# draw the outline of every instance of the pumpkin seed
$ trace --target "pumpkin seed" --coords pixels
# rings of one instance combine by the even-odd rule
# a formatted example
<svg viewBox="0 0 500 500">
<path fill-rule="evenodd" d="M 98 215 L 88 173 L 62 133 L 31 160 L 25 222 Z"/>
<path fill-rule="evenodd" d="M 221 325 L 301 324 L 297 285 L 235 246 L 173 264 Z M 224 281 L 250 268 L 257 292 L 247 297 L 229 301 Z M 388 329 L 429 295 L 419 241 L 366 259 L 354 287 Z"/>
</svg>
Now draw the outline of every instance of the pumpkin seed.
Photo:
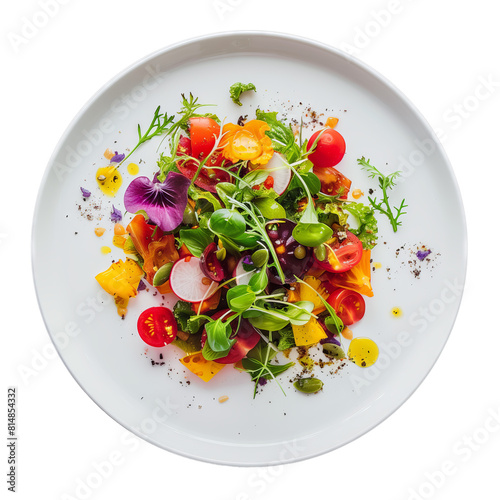
<svg viewBox="0 0 500 500">
<path fill-rule="evenodd" d="M 327 343 L 323 344 L 323 352 L 326 356 L 337 359 L 343 359 L 346 357 L 345 353 L 341 347 L 333 343 Z"/>
<path fill-rule="evenodd" d="M 153 286 L 157 287 L 163 285 L 169 278 L 171 270 L 174 264 L 170 262 L 165 264 L 161 267 L 158 270 L 155 274 L 153 280 Z"/>
<path fill-rule="evenodd" d="M 315 393 L 322 389 L 324 383 L 319 379 L 312 377 L 309 378 L 302 378 L 298 380 L 294 383 L 294 387 L 299 391 L 305 393 Z"/>
</svg>

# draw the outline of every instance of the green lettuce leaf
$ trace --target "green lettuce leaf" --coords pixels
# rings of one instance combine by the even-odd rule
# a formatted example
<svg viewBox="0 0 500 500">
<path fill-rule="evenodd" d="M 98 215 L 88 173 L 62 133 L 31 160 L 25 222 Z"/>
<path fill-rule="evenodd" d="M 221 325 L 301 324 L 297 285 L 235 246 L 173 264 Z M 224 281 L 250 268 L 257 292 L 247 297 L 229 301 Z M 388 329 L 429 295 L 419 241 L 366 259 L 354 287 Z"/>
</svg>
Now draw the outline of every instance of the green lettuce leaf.
<svg viewBox="0 0 500 500">
<path fill-rule="evenodd" d="M 356 218 L 359 224 L 357 228 L 349 227 L 349 230 L 359 238 L 363 245 L 363 249 L 371 249 L 376 245 L 378 229 L 377 221 L 374 215 L 374 210 L 370 207 L 361 203 L 352 202 L 344 205 L 344 208 Z"/>
<path fill-rule="evenodd" d="M 233 84 L 230 88 L 229 93 L 230 91 L 230 96 L 234 103 L 242 107 L 242 103 L 240 101 L 240 97 L 243 92 L 250 91 L 256 91 L 256 86 L 252 83 L 245 84 L 238 82 Z"/>
</svg>

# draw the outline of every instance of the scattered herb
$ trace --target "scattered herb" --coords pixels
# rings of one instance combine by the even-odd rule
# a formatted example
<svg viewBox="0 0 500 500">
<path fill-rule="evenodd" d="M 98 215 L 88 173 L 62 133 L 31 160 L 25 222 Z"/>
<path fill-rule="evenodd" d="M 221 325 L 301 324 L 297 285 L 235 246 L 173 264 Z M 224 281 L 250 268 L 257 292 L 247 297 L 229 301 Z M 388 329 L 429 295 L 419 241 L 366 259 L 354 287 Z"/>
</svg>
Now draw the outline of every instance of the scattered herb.
<svg viewBox="0 0 500 500">
<path fill-rule="evenodd" d="M 284 365 L 271 364 L 270 362 L 276 353 L 273 349 L 272 351 L 270 344 L 264 347 L 262 340 L 248 355 L 247 357 L 242 360 L 242 365 L 245 371 L 250 374 L 252 381 L 255 381 L 254 392 L 253 397 L 255 398 L 260 379 L 275 379 L 276 376 L 284 372 L 295 364 L 291 362 Z M 278 381 L 278 384 L 285 395 L 284 391 Z"/>
<path fill-rule="evenodd" d="M 230 88 L 229 93 L 230 91 L 230 96 L 234 103 L 242 107 L 242 103 L 240 101 L 240 97 L 243 92 L 252 91 L 256 91 L 256 86 L 252 83 L 244 84 L 239 82 L 233 84 Z"/>
<path fill-rule="evenodd" d="M 358 159 L 358 164 L 369 173 L 370 178 L 378 178 L 379 182 L 379 186 L 382 190 L 383 194 L 383 198 L 381 202 L 377 202 L 376 198 L 371 198 L 369 195 L 368 199 L 373 207 L 375 209 L 388 217 L 394 232 L 396 232 L 401 223 L 398 219 L 407 212 L 402 211 L 409 206 L 405 204 L 405 199 L 402 200 L 399 207 L 395 206 L 391 208 L 388 197 L 388 190 L 392 190 L 395 185 L 395 179 L 402 173 L 399 171 L 394 172 L 386 176 L 383 174 L 375 167 L 370 164 L 363 156 L 361 159 Z M 396 211 L 394 215 L 392 208 Z"/>
</svg>

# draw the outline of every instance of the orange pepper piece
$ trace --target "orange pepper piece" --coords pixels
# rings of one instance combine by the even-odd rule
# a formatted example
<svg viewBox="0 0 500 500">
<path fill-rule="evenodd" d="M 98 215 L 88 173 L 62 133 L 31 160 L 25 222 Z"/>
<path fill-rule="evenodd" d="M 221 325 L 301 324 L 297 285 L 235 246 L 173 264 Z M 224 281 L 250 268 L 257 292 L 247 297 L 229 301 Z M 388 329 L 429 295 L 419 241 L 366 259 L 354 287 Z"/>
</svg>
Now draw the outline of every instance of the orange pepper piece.
<svg viewBox="0 0 500 500">
<path fill-rule="evenodd" d="M 326 278 L 332 285 L 339 287 L 356 291 L 363 295 L 370 297 L 374 296 L 371 284 L 371 266 L 370 262 L 371 256 L 371 250 L 363 250 L 362 258 L 358 264 L 348 271 L 341 273 L 326 273 L 322 277 Z"/>
<path fill-rule="evenodd" d="M 143 269 L 146 274 L 147 281 L 152 285 L 154 276 L 157 270 L 167 263 L 172 262 L 176 262 L 179 258 L 179 254 L 175 246 L 175 238 L 173 234 L 165 235 L 158 241 L 152 241 L 148 246 L 147 253 L 144 257 Z"/>
</svg>

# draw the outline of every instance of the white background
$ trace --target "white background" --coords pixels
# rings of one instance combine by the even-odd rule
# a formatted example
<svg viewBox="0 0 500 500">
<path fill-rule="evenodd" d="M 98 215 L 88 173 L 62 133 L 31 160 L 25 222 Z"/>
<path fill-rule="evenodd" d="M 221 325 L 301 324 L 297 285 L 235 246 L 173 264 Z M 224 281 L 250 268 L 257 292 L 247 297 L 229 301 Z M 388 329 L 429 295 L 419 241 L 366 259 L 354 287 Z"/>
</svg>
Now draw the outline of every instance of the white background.
<svg viewBox="0 0 500 500">
<path fill-rule="evenodd" d="M 0 122 L 3 154 L 0 198 L 1 348 L 2 392 L 10 385 L 18 387 L 18 499 L 115 498 L 184 498 L 229 499 L 314 498 L 325 494 L 333 498 L 411 499 L 426 498 L 446 499 L 491 498 L 498 494 L 498 466 L 500 462 L 500 402 L 497 366 L 500 354 L 497 315 L 499 273 L 494 241 L 498 241 L 498 210 L 500 85 L 498 14 L 489 0 L 470 2 L 418 0 L 299 1 L 239 0 L 172 2 L 153 0 L 53 0 L 44 26 L 26 29 L 29 20 L 43 24 L 43 0 L 23 0 L 2 6 L 0 51 L 4 62 L 1 83 L 3 102 Z M 30 266 L 30 231 L 36 195 L 46 164 L 60 136 L 79 109 L 109 79 L 136 60 L 167 45 L 201 34 L 242 29 L 272 30 L 306 36 L 349 51 L 387 77 L 416 104 L 435 130 L 442 129 L 442 142 L 453 165 L 462 193 L 468 222 L 469 244 L 468 276 L 461 309 L 449 341 L 437 364 L 418 390 L 394 415 L 363 437 L 341 449 L 315 459 L 282 467 L 245 469 L 211 465 L 176 456 L 144 442 L 127 447 L 120 441 L 125 431 L 92 402 L 53 353 L 36 302 Z M 0 470 L 7 471 L 7 449 L 2 446 Z M 34 376 L 21 376 L 21 366 L 34 369 Z M 0 490 L 7 491 L 4 472 Z"/>
</svg>

